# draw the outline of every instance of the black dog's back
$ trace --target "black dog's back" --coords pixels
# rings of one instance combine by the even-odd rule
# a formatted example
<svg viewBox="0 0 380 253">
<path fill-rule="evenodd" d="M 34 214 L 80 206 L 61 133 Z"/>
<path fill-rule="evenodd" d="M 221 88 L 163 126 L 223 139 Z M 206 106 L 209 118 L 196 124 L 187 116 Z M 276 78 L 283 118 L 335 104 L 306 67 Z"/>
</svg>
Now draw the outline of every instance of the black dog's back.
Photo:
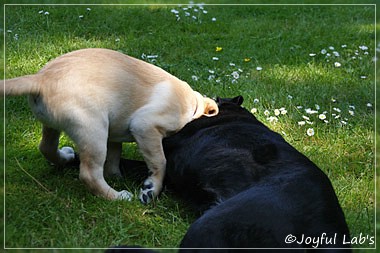
<svg viewBox="0 0 380 253">
<path fill-rule="evenodd" d="M 181 243 L 181 248 L 303 248 L 318 247 L 322 248 L 337 247 L 343 247 L 344 235 L 348 236 L 348 231 L 341 213 L 336 211 L 339 206 L 326 205 L 321 201 L 309 202 L 315 197 L 314 193 L 307 191 L 303 193 L 301 199 L 297 197 L 302 194 L 296 191 L 298 182 L 291 182 L 286 185 L 261 185 L 250 188 L 206 211 L 198 220 L 193 223 Z M 324 241 L 314 242 L 305 242 L 303 238 L 307 237 L 316 239 L 324 237 Z M 287 236 L 294 236 L 295 241 L 286 241 Z"/>
<path fill-rule="evenodd" d="M 350 245 L 343 245 L 343 236 L 348 240 L 349 234 L 343 213 L 329 179 L 316 165 L 286 142 L 280 135 L 270 130 L 260 122 L 250 113 L 241 107 L 242 97 L 238 97 L 228 100 L 219 100 L 220 110 L 218 117 L 202 118 L 188 124 L 177 134 L 164 140 L 164 146 L 167 159 L 167 177 L 172 187 L 202 211 L 207 210 L 190 228 L 182 242 L 181 247 L 213 247 L 224 248 L 242 247 L 253 248 L 270 247 L 311 248 L 315 246 L 322 248 L 345 247 Z M 321 238 L 319 244 L 308 243 L 305 238 Z M 298 240 L 286 243 L 287 236 Z"/>
</svg>

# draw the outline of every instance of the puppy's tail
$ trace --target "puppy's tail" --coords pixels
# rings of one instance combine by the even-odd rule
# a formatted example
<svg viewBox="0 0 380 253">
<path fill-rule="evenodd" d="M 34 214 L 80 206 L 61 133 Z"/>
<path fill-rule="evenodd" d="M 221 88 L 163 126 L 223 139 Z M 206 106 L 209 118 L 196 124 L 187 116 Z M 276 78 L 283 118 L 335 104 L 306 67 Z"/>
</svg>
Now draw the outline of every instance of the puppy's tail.
<svg viewBox="0 0 380 253">
<path fill-rule="evenodd" d="M 40 86 L 38 81 L 35 75 L 26 75 L 28 76 L 24 76 L 12 79 L 4 80 L 0 81 L 0 94 L 2 97 L 5 93 L 6 96 L 15 96 L 22 95 L 35 94 L 39 94 L 40 92 Z"/>
</svg>

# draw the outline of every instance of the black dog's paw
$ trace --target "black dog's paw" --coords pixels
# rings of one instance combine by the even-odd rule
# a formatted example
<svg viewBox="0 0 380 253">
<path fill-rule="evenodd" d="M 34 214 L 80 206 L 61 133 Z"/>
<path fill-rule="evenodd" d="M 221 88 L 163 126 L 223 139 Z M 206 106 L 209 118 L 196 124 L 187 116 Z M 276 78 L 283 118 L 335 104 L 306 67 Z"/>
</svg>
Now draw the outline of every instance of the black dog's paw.
<svg viewBox="0 0 380 253">
<path fill-rule="evenodd" d="M 154 198 L 154 192 L 155 186 L 154 188 L 154 183 L 148 178 L 144 183 L 139 195 L 139 200 L 140 198 L 141 203 L 146 204 L 150 203 Z"/>
</svg>

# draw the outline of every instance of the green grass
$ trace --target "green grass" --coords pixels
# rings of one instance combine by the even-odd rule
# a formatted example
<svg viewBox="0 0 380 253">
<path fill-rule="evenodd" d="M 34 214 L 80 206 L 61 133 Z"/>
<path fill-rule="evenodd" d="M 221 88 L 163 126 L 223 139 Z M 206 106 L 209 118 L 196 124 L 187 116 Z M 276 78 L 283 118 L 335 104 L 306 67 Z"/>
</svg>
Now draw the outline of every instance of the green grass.
<svg viewBox="0 0 380 253">
<path fill-rule="evenodd" d="M 244 106 L 248 109 L 257 108 L 255 115 L 272 129 L 283 134 L 286 140 L 316 163 L 330 177 L 346 216 L 352 236 L 375 235 L 374 137 L 375 77 L 374 69 L 375 43 L 374 6 L 203 6 L 207 13 L 190 11 L 190 17 L 186 17 L 184 11 L 176 6 L 89 6 L 5 6 L 5 34 L 6 77 L 9 78 L 37 72 L 46 62 L 64 53 L 81 48 L 100 47 L 114 49 L 138 58 L 144 55 L 159 55 L 154 63 L 187 82 L 196 90 L 211 97 L 227 97 L 242 94 L 245 98 Z M 40 123 L 35 121 L 24 97 L 5 99 L 5 248 L 101 248 L 118 244 L 141 245 L 146 247 L 169 248 L 178 247 L 180 240 L 195 217 L 182 202 L 165 191 L 153 205 L 143 206 L 136 200 L 129 202 L 111 202 L 92 196 L 78 179 L 78 172 L 74 170 L 58 171 L 49 165 L 38 151 L 41 129 Z M 139 182 L 114 180 L 110 183 L 118 189 L 126 188 L 138 194 Z M 130 158 L 141 158 L 135 145 L 126 144 L 123 156 Z M 269 122 L 264 112 L 268 110 L 271 116 L 283 106 L 288 112 L 277 117 L 278 122 Z M 308 116 L 312 125 L 299 126 L 298 122 L 305 121 L 302 116 Z M 305 108 L 315 109 L 319 106 L 319 114 L 306 114 Z M 317 117 L 325 111 L 329 123 L 325 123 Z M 60 145 L 74 145 L 63 135 Z M 177 9 L 181 18 L 177 21 L 171 9 Z M 313 128 L 315 134 L 311 137 L 306 134 L 308 128 Z M 374 247 L 366 243 L 354 247 Z M 332 56 L 320 53 L 325 48 Z M 240 75 L 234 82 L 233 71 Z M 340 62 L 342 67 L 335 67 L 334 62 Z M 332 51 L 337 51 L 341 56 L 335 57 Z M 367 50 L 358 49 L 363 45 L 368 46 Z M 222 47 L 222 51 L 216 52 L 216 47 Z M 38 14 L 42 10 L 50 14 Z M 353 117 L 348 110 L 354 111 Z"/>
</svg>

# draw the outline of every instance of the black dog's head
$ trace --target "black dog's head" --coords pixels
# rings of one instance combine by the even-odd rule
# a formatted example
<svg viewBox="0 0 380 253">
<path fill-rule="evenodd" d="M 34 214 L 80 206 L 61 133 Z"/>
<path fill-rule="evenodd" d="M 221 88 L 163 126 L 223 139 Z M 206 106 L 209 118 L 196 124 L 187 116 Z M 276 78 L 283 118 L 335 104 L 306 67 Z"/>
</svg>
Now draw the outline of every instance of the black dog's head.
<svg viewBox="0 0 380 253">
<path fill-rule="evenodd" d="M 222 119 L 223 121 L 236 120 L 241 120 L 245 118 L 246 120 L 253 121 L 259 124 L 261 124 L 252 113 L 243 107 L 242 106 L 244 100 L 243 96 L 240 95 L 232 98 L 222 98 L 218 97 L 216 98 L 216 102 L 219 108 L 219 113 L 220 114 L 215 117 L 214 117 L 216 122 L 213 122 L 215 125 L 217 121 Z"/>
<path fill-rule="evenodd" d="M 241 106 L 244 100 L 244 98 L 240 95 L 232 98 L 223 98 L 217 97 L 216 102 L 218 106 L 220 111 L 225 113 L 228 111 L 234 112 L 238 112 L 247 111 Z"/>
</svg>

